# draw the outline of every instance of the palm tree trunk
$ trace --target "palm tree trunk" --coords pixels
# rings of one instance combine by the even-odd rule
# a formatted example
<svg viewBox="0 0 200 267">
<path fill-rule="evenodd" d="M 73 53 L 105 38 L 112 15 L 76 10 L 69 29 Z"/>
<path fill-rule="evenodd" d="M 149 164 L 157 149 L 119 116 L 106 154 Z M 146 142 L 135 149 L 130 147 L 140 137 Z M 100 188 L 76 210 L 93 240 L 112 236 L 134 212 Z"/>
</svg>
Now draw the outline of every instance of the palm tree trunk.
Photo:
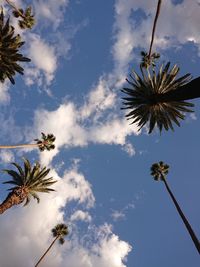
<svg viewBox="0 0 200 267">
<path fill-rule="evenodd" d="M 21 144 L 19 145 L 0 145 L 0 149 L 7 149 L 22 148 L 28 148 L 37 147 L 41 145 L 35 144 Z"/>
<path fill-rule="evenodd" d="M 182 211 L 179 205 L 170 189 L 168 184 L 165 178 L 166 177 L 161 177 L 163 178 L 162 181 L 163 181 L 170 196 L 173 201 L 176 208 L 188 231 L 190 235 L 190 236 L 193 241 L 196 248 L 200 255 L 200 243 L 193 230 L 185 216 Z"/>
<path fill-rule="evenodd" d="M 172 90 L 164 94 L 155 95 L 158 100 L 158 102 L 164 102 L 181 101 L 188 100 L 198 98 L 200 97 L 200 77 L 197 77 L 190 82 L 182 86 L 177 88 L 176 90 Z"/>
<path fill-rule="evenodd" d="M 36 264 L 35 267 L 39 266 L 40 263 L 46 255 L 57 240 L 59 237 L 58 235 L 53 241 L 45 252 Z"/>
<path fill-rule="evenodd" d="M 13 191 L 9 193 L 7 197 L 0 205 L 0 214 L 4 213 L 5 211 L 15 205 L 21 204 L 25 199 L 27 196 L 27 190 L 24 188 L 19 187 L 19 188 L 14 189 Z"/>
</svg>

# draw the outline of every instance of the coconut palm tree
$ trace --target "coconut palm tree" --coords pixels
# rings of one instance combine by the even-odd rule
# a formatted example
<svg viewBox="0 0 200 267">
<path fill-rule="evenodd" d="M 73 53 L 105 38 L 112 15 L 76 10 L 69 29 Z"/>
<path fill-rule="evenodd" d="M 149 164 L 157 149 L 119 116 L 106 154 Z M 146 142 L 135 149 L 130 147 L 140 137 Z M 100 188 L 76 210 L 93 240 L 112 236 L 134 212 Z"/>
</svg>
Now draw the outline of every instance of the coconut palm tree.
<svg viewBox="0 0 200 267">
<path fill-rule="evenodd" d="M 146 123 L 149 123 L 149 132 L 150 134 L 156 125 L 157 125 L 161 133 L 163 128 L 166 130 L 174 130 L 173 122 L 180 127 L 179 120 L 185 118 L 184 112 L 194 112 L 189 108 L 194 106 L 193 104 L 185 101 L 186 100 L 200 97 L 200 90 L 197 89 L 200 85 L 200 77 L 197 78 L 191 81 L 191 75 L 187 74 L 177 79 L 177 75 L 179 71 L 179 67 L 175 64 L 170 70 L 170 61 L 165 65 L 161 66 L 157 73 L 153 67 L 151 69 L 140 67 L 142 75 L 141 77 L 134 71 L 127 80 L 128 84 L 132 87 L 124 88 L 120 90 L 128 96 L 122 99 L 124 100 L 123 105 L 125 106 L 121 109 L 130 109 L 130 113 L 126 114 L 127 119 L 132 120 L 131 124 L 136 122 L 140 130 Z"/>
<path fill-rule="evenodd" d="M 39 148 L 40 151 L 45 151 L 45 150 L 49 151 L 55 148 L 54 142 L 56 138 L 55 137 L 53 134 L 49 134 L 45 135 L 44 133 L 41 133 L 42 135 L 41 141 L 40 139 L 35 139 L 34 141 L 38 142 L 35 144 L 29 144 L 11 145 L 0 145 L 0 149 L 5 149 L 22 148 L 31 148 L 35 147 Z"/>
<path fill-rule="evenodd" d="M 39 163 L 35 163 L 33 168 L 28 160 L 24 158 L 24 168 L 20 167 L 17 163 L 12 163 L 17 169 L 17 171 L 6 169 L 3 171 L 11 176 L 11 180 L 4 182 L 4 184 L 11 184 L 15 186 L 7 190 L 11 191 L 6 198 L 0 205 L 0 214 L 1 214 L 13 206 L 25 202 L 24 206 L 30 202 L 31 196 L 39 202 L 39 197 L 37 193 L 40 192 L 48 193 L 55 190 L 48 187 L 52 185 L 56 182 L 52 177 L 46 178 L 50 170 L 45 167 L 41 167 Z"/>
<path fill-rule="evenodd" d="M 19 34 L 15 35 L 14 27 L 10 25 L 9 18 L 7 20 L 5 24 L 4 21 L 4 17 L 3 8 L 1 8 L 0 17 L 0 44 L 1 42 L 0 49 L 0 82 L 3 82 L 8 78 L 13 85 L 15 81 L 13 77 L 15 74 L 17 72 L 23 75 L 24 69 L 17 63 L 20 62 L 28 62 L 31 60 L 30 59 L 23 56 L 22 54 L 18 53 L 20 47 L 26 42 L 22 42 L 21 37 Z"/>
<path fill-rule="evenodd" d="M 68 235 L 69 231 L 68 233 L 68 227 L 64 224 L 58 224 L 52 229 L 52 233 L 54 238 L 52 242 L 48 248 L 39 260 L 35 266 L 35 267 L 39 266 L 40 263 L 52 247 L 57 240 L 58 240 L 61 245 L 65 242 L 64 237 L 64 236 Z"/>
<path fill-rule="evenodd" d="M 158 163 L 154 163 L 151 167 L 151 174 L 154 178 L 154 180 L 159 181 L 163 181 L 167 190 L 180 216 L 188 231 L 190 236 L 193 241 L 196 248 L 200 255 L 200 243 L 193 230 L 185 216 L 182 211 L 171 190 L 170 189 L 166 179 L 166 175 L 168 174 L 169 169 L 169 165 L 165 164 L 161 161 Z"/>
</svg>

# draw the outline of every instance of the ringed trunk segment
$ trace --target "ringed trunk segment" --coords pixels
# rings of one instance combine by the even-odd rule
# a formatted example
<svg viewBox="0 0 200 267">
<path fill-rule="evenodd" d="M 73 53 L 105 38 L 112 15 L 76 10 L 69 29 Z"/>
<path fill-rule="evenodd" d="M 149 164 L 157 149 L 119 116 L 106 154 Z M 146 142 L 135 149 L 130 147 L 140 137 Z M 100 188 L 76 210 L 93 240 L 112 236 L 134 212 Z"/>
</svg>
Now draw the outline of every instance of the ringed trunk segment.
<svg viewBox="0 0 200 267">
<path fill-rule="evenodd" d="M 169 194 L 172 199 L 177 210 L 180 216 L 183 221 L 184 224 L 188 231 L 191 238 L 192 239 L 195 246 L 199 254 L 200 254 L 200 243 L 197 237 L 188 221 L 182 211 L 171 190 L 170 189 L 168 184 L 165 178 L 166 177 L 162 177 L 162 181 L 163 181 Z"/>
<path fill-rule="evenodd" d="M 28 194 L 28 190 L 24 187 L 20 187 L 13 190 L 13 191 L 9 193 L 5 200 L 0 204 L 0 214 L 4 213 L 5 211 L 15 205 L 21 204 L 26 198 Z"/>
<path fill-rule="evenodd" d="M 44 258 L 49 251 L 57 240 L 57 239 L 61 237 L 59 236 L 57 236 L 52 242 L 48 248 L 39 260 L 36 264 L 35 267 L 38 267 L 40 263 Z"/>
<path fill-rule="evenodd" d="M 172 90 L 166 93 L 162 94 L 158 94 L 154 95 L 155 96 L 151 99 L 153 100 L 153 98 L 156 103 L 161 102 L 168 102 L 179 101 L 183 101 L 193 99 L 200 98 L 200 77 L 197 77 L 188 83 L 182 86 L 177 88 L 176 90 Z"/>
</svg>

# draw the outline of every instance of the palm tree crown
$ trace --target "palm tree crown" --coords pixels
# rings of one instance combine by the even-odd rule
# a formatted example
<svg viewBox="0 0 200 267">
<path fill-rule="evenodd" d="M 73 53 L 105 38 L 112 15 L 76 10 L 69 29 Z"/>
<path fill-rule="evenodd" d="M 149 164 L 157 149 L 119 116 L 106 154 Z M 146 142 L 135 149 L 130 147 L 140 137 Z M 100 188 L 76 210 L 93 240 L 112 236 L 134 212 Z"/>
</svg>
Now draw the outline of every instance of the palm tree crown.
<svg viewBox="0 0 200 267">
<path fill-rule="evenodd" d="M 14 85 L 15 81 L 13 77 L 14 76 L 16 72 L 23 74 L 24 69 L 16 62 L 29 62 L 30 60 L 31 59 L 25 57 L 21 54 L 18 53 L 19 48 L 25 43 L 21 41 L 21 36 L 18 34 L 14 36 L 15 32 L 14 31 L 14 27 L 10 25 L 9 18 L 7 20 L 5 24 L 4 21 L 4 15 L 3 10 L 1 7 L 0 20 L 0 44 L 1 42 L 0 49 L 0 82 L 4 82 L 7 77 L 11 82 Z"/>
<path fill-rule="evenodd" d="M 65 242 L 64 237 L 64 236 L 68 235 L 69 231 L 68 233 L 68 229 L 67 225 L 63 224 L 57 224 L 52 230 L 53 237 L 55 237 L 59 238 L 60 245 L 61 244 L 63 244 Z"/>
<path fill-rule="evenodd" d="M 130 80 L 127 79 L 128 84 L 131 85 L 131 88 L 123 88 L 121 91 L 129 96 L 122 99 L 125 100 L 123 109 L 130 109 L 130 112 L 126 116 L 127 118 L 132 120 L 132 123 L 137 123 L 140 130 L 148 121 L 149 123 L 149 132 L 150 134 L 156 125 L 157 125 L 161 133 L 163 127 L 166 130 L 174 130 L 173 126 L 173 122 L 179 126 L 180 126 L 179 119 L 184 119 L 185 117 L 184 112 L 194 112 L 187 107 L 193 107 L 194 105 L 185 101 L 178 101 L 171 98 L 167 99 L 166 96 L 169 92 L 174 91 L 178 88 L 188 83 L 192 79 L 189 73 L 177 79 L 177 75 L 179 71 L 179 67 L 175 64 L 170 71 L 170 61 L 164 66 L 163 64 L 160 68 L 157 74 L 152 66 L 152 70 L 144 70 L 141 64 L 141 68 L 142 78 L 133 70 L 133 75 L 130 75 Z M 142 62 L 147 65 L 148 63 Z"/>
<path fill-rule="evenodd" d="M 44 133 L 40 133 L 42 134 L 42 138 L 41 140 L 39 139 L 35 139 L 35 140 L 37 143 L 39 150 L 42 151 L 46 150 L 49 151 L 55 148 L 55 145 L 52 143 L 54 143 L 56 139 L 54 135 L 53 134 L 49 134 L 45 135 Z"/>
<path fill-rule="evenodd" d="M 159 181 L 159 180 L 163 180 L 163 179 L 168 173 L 169 169 L 169 165 L 165 164 L 161 161 L 158 163 L 154 163 L 151 167 L 151 174 L 154 178 L 154 180 Z"/>
<path fill-rule="evenodd" d="M 3 183 L 6 184 L 11 184 L 15 186 L 11 188 L 10 187 L 11 194 L 16 191 L 21 193 L 20 198 L 21 196 L 21 204 L 24 200 L 26 201 L 24 205 L 26 205 L 30 202 L 30 198 L 32 197 L 36 199 L 38 203 L 40 201 L 39 197 L 37 193 L 42 192 L 49 193 L 50 191 L 54 191 L 54 189 L 48 187 L 54 184 L 56 182 L 52 177 L 46 178 L 50 170 L 45 167 L 42 168 L 38 162 L 32 167 L 29 161 L 30 160 L 28 160 L 24 158 L 24 166 L 23 170 L 17 163 L 12 163 L 17 169 L 17 171 L 7 169 L 3 171 L 7 173 L 11 176 L 12 180 L 10 180 Z"/>
</svg>

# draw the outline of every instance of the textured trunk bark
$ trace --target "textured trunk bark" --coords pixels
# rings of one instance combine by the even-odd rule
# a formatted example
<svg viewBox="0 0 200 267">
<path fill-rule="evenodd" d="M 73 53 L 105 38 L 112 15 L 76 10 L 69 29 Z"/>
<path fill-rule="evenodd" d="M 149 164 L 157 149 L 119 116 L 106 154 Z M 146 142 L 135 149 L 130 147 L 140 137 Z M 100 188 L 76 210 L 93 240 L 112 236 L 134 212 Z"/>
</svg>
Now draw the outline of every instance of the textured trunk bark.
<svg viewBox="0 0 200 267">
<path fill-rule="evenodd" d="M 25 187 L 20 187 L 13 190 L 13 191 L 9 193 L 7 197 L 0 205 L 0 215 L 8 209 L 15 205 L 17 205 L 23 202 L 26 198 L 28 193 Z"/>
<path fill-rule="evenodd" d="M 181 101 L 193 99 L 198 98 L 200 97 L 200 77 L 196 77 L 198 78 L 192 80 L 192 81 L 187 84 L 183 86 L 179 87 L 175 90 L 170 91 L 164 94 L 162 94 L 156 95 L 157 102 L 166 102 Z"/>
<path fill-rule="evenodd" d="M 176 208 L 180 216 L 183 221 L 184 224 L 188 231 L 190 236 L 193 241 L 196 248 L 199 254 L 200 254 L 200 243 L 193 230 L 185 216 L 182 211 L 179 205 L 170 189 L 166 180 L 164 176 L 163 179 L 162 179 L 170 196 L 173 201 Z"/>
<path fill-rule="evenodd" d="M 59 237 L 58 235 L 53 241 L 45 252 L 36 264 L 35 267 L 39 266 L 40 263 L 44 258 L 54 244 L 57 240 Z"/>
</svg>

